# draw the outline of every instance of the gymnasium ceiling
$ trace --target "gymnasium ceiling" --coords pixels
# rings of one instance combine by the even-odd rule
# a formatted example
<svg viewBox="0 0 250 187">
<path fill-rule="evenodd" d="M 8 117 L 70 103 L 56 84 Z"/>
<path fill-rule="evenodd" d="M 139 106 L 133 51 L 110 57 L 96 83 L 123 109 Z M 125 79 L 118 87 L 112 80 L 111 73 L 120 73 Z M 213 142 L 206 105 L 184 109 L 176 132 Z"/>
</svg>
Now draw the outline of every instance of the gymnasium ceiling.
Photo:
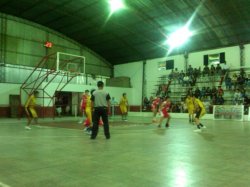
<svg viewBox="0 0 250 187">
<path fill-rule="evenodd" d="M 62 33 L 93 50 L 112 64 L 115 65 L 135 61 L 162 57 L 166 56 L 168 48 L 164 42 L 169 34 L 184 25 L 190 20 L 192 20 L 190 27 L 194 34 L 184 46 L 173 51 L 172 54 L 177 54 L 187 52 L 199 51 L 207 49 L 250 43 L 250 0 L 125 0 L 127 8 L 113 14 L 109 18 L 109 9 L 107 0 L 0 0 L 0 12 L 23 18 L 43 25 Z"/>
</svg>

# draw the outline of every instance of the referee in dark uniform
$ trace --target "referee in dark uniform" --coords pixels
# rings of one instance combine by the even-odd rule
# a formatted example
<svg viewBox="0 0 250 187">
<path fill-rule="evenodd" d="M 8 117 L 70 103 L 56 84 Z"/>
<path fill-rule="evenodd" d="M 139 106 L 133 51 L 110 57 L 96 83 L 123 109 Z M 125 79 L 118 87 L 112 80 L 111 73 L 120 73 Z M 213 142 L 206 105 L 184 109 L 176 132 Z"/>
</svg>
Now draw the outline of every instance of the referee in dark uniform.
<svg viewBox="0 0 250 187">
<path fill-rule="evenodd" d="M 91 139 L 95 139 L 98 133 L 99 123 L 100 118 L 101 116 L 103 121 L 104 127 L 104 132 L 106 139 L 110 139 L 109 125 L 108 116 L 108 108 L 110 104 L 110 96 L 107 92 L 103 90 L 104 84 L 102 81 L 98 81 L 97 85 L 98 89 L 99 90 L 94 91 L 91 97 L 91 98 L 93 105 L 94 110 L 93 119 L 93 126 L 92 130 Z"/>
</svg>

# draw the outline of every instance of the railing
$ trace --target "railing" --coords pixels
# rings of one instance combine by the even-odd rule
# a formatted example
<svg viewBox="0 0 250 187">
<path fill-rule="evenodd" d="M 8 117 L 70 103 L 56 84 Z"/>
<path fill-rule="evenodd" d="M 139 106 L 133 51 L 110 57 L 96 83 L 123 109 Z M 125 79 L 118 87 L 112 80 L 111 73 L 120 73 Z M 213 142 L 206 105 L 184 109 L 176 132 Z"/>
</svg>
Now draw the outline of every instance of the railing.
<svg viewBox="0 0 250 187">
<path fill-rule="evenodd" d="M 28 77 L 32 72 L 34 69 L 34 67 L 22 66 L 18 65 L 6 64 L 0 64 L 0 83 L 5 83 L 22 84 Z M 79 74 L 72 79 L 71 84 L 80 84 L 91 85 L 97 81 L 95 79 L 101 80 L 106 83 L 106 79 L 110 77 L 98 75 L 93 78 L 93 75 L 89 74 Z M 63 76 L 61 71 L 61 73 L 53 80 L 53 83 L 60 83 L 60 80 L 61 82 Z M 54 74 L 50 75 L 49 75 L 47 79 L 45 79 L 45 82 L 49 82 L 52 78 Z M 37 77 L 39 72 L 33 74 L 32 79 L 34 81 Z M 42 69 L 43 73 L 47 71 L 47 69 Z M 67 80 L 65 79 L 63 83 L 66 83 Z"/>
</svg>

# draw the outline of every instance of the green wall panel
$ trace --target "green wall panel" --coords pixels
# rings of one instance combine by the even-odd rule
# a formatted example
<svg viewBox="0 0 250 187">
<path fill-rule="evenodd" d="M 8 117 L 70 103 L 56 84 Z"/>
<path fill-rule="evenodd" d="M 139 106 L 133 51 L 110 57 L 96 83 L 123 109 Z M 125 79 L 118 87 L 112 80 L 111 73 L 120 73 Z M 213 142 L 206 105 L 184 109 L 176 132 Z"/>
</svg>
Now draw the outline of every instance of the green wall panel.
<svg viewBox="0 0 250 187">
<path fill-rule="evenodd" d="M 18 22 L 14 20 L 8 20 L 7 27 L 7 34 L 11 36 L 13 36 L 21 38 L 28 40 L 34 40 L 40 42 L 46 41 L 46 31 L 42 30 L 40 29 L 42 28 L 37 28 L 33 26 L 25 24 L 25 23 Z"/>
<path fill-rule="evenodd" d="M 32 22 L 8 15 L 7 16 L 0 13 L 0 22 L 4 21 L 7 23 L 5 31 L 2 30 L 2 36 L 6 40 L 5 44 L 1 47 L 4 51 L 5 55 L 5 62 L 8 64 L 12 64 L 28 66 L 36 66 L 38 62 L 40 62 L 43 57 L 50 54 L 58 52 L 68 53 L 74 55 L 85 56 L 86 60 L 85 73 L 88 74 L 92 74 L 104 76 L 112 76 L 112 66 L 109 64 L 101 57 L 75 41 L 57 32 L 38 24 Z M 53 48 L 45 48 L 44 45 L 47 40 L 53 43 Z M 51 59 L 46 66 L 51 68 L 55 63 L 55 59 Z"/>
</svg>

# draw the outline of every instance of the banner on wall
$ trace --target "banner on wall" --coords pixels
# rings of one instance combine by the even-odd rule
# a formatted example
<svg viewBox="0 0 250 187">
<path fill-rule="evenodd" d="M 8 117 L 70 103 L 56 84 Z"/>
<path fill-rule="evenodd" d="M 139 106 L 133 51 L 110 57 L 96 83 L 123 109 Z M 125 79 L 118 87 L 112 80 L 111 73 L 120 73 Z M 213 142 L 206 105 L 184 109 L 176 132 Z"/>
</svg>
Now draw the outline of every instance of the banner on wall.
<svg viewBox="0 0 250 187">
<path fill-rule="evenodd" d="M 209 54 L 208 57 L 208 64 L 219 64 L 220 62 L 220 54 Z"/>
<path fill-rule="evenodd" d="M 158 70 L 166 70 L 166 62 L 162 61 L 164 62 L 158 62 Z"/>
<path fill-rule="evenodd" d="M 211 65 L 222 64 L 226 63 L 225 58 L 225 52 L 220 53 L 212 54 L 204 55 L 204 65 Z"/>
<path fill-rule="evenodd" d="M 234 120 L 243 121 L 244 117 L 244 106 L 242 105 L 214 105 L 213 116 L 214 116 L 214 120 Z"/>
<path fill-rule="evenodd" d="M 164 62 L 158 62 L 158 70 L 170 70 L 174 69 L 174 60 L 167 60 Z"/>
</svg>

